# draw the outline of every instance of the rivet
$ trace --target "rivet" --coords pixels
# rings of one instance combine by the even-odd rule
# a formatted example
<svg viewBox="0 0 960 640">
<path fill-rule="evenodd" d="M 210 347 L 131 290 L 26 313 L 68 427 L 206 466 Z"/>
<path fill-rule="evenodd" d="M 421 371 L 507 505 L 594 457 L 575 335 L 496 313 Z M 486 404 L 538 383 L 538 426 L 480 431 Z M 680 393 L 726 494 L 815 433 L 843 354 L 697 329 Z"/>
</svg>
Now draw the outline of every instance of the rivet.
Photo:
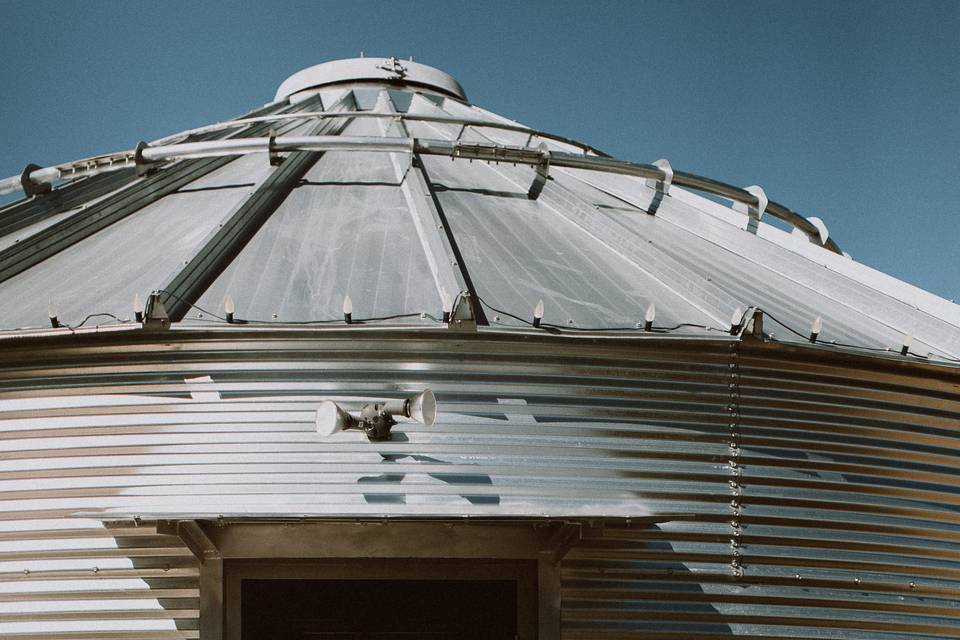
<svg viewBox="0 0 960 640">
<path fill-rule="evenodd" d="M 857 577 L 854 580 L 855 584 L 861 584 L 861 578 Z"/>
<path fill-rule="evenodd" d="M 93 573 L 99 573 L 100 570 L 99 567 L 95 566 L 93 568 Z"/>
<path fill-rule="evenodd" d="M 796 574 L 795 575 L 795 579 L 799 581 L 800 580 L 802 580 L 802 576 L 798 573 Z"/>
<path fill-rule="evenodd" d="M 917 588 L 917 584 L 914 582 L 910 582 L 909 585 L 910 589 L 915 589 Z"/>
</svg>

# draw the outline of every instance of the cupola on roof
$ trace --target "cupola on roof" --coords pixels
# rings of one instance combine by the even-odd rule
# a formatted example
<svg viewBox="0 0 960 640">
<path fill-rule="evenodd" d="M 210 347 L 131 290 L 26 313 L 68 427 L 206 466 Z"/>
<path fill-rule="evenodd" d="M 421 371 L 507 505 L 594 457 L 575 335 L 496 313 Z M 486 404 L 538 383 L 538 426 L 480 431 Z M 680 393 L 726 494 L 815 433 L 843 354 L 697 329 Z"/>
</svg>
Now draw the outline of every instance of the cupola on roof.
<svg viewBox="0 0 960 640">
<path fill-rule="evenodd" d="M 283 82 L 276 93 L 275 100 L 287 99 L 300 91 L 344 83 L 371 82 L 387 82 L 433 89 L 459 99 L 466 99 L 463 89 L 453 77 L 435 68 L 408 60 L 401 60 L 395 57 L 386 58 L 362 57 L 351 59 L 337 60 L 316 65 L 297 72 Z"/>
</svg>

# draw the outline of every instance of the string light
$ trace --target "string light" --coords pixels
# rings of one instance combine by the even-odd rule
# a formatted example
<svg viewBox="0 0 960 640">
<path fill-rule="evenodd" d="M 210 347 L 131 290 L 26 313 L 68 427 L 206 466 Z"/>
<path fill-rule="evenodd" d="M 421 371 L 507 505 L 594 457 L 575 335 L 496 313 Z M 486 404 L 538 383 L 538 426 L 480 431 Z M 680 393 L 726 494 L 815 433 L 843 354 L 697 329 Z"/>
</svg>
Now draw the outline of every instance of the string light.
<svg viewBox="0 0 960 640">
<path fill-rule="evenodd" d="M 449 323 L 452 312 L 453 302 L 445 288 L 441 287 L 440 293 L 442 305 L 442 318 L 444 323 Z"/>
<path fill-rule="evenodd" d="M 235 306 L 234 301 L 231 295 L 227 294 L 224 299 L 224 309 L 226 322 L 233 323 L 234 321 Z"/>
<path fill-rule="evenodd" d="M 813 322 L 809 339 L 810 343 L 816 343 L 819 335 L 822 329 L 822 317 L 817 316 Z"/>
<path fill-rule="evenodd" d="M 912 334 L 908 333 L 904 335 L 904 336 L 900 353 L 901 355 L 906 356 L 909 352 L 912 342 L 913 338 Z"/>
<path fill-rule="evenodd" d="M 50 323 L 53 328 L 58 328 L 61 326 L 58 319 L 57 310 L 52 300 L 48 304 L 48 315 Z"/>
<path fill-rule="evenodd" d="M 533 321 L 532 325 L 535 329 L 540 327 L 544 312 L 544 304 L 541 298 L 536 305 L 533 312 Z"/>
<path fill-rule="evenodd" d="M 737 306 L 732 315 L 731 320 L 730 335 L 736 335 L 739 329 L 742 322 L 743 314 L 741 307 Z"/>
<path fill-rule="evenodd" d="M 352 324 L 352 316 L 353 308 L 352 301 L 348 293 L 344 298 L 343 307 L 343 312 L 344 320 L 346 324 Z"/>
</svg>

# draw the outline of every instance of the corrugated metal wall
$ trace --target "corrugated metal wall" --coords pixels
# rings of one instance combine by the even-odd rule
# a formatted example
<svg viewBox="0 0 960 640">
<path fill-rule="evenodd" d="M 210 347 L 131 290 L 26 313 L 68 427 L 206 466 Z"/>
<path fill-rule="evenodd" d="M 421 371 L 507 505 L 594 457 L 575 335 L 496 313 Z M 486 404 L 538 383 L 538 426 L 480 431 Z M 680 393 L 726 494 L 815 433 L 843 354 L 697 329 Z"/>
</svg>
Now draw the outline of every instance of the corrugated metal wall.
<svg viewBox="0 0 960 640">
<path fill-rule="evenodd" d="M 960 379 L 955 371 L 886 360 L 831 354 L 829 350 L 789 349 L 747 341 L 738 348 L 734 401 L 730 500 L 727 518 L 690 518 L 647 528 L 609 528 L 572 551 L 563 565 L 563 614 L 565 638 L 625 637 L 880 638 L 960 638 Z"/>
<path fill-rule="evenodd" d="M 662 515 L 657 525 L 610 525 L 569 552 L 562 566 L 564 637 L 960 637 L 960 374 L 942 367 L 891 364 L 859 357 L 729 340 L 567 338 L 542 334 L 466 334 L 358 329 L 320 331 L 245 330 L 93 333 L 55 339 L 3 340 L 0 379 L 0 635 L 27 638 L 197 638 L 197 566 L 188 550 L 147 523 L 115 529 L 73 514 L 113 509 L 128 513 L 336 516 L 581 515 Z M 314 434 L 314 409 L 327 396 L 355 409 L 363 400 L 418 391 L 427 385 L 437 393 L 442 409 L 434 429 L 403 423 L 394 442 L 373 445 L 350 431 L 323 441 Z"/>
</svg>

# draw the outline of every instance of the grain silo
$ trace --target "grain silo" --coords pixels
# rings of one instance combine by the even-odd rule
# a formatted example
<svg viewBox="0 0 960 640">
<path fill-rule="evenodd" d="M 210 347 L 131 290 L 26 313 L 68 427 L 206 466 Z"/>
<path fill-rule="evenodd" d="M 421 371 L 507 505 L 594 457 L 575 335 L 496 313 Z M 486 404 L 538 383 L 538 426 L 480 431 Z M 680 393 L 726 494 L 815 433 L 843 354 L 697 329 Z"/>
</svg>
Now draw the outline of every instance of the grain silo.
<svg viewBox="0 0 960 640">
<path fill-rule="evenodd" d="M 457 81 L 437 69 L 397 58 L 365 58 L 317 64 L 286 79 L 272 102 L 241 117 L 98 157 L 50 167 L 27 166 L 21 175 L 0 182 L 0 193 L 21 189 L 26 197 L 0 210 L 0 639 L 493 638 L 958 638 L 960 626 L 960 307 L 850 259 L 820 219 L 804 217 L 769 198 L 760 187 L 736 187 L 657 163 L 626 163 L 579 142 L 529 128 L 471 104 Z"/>
</svg>

